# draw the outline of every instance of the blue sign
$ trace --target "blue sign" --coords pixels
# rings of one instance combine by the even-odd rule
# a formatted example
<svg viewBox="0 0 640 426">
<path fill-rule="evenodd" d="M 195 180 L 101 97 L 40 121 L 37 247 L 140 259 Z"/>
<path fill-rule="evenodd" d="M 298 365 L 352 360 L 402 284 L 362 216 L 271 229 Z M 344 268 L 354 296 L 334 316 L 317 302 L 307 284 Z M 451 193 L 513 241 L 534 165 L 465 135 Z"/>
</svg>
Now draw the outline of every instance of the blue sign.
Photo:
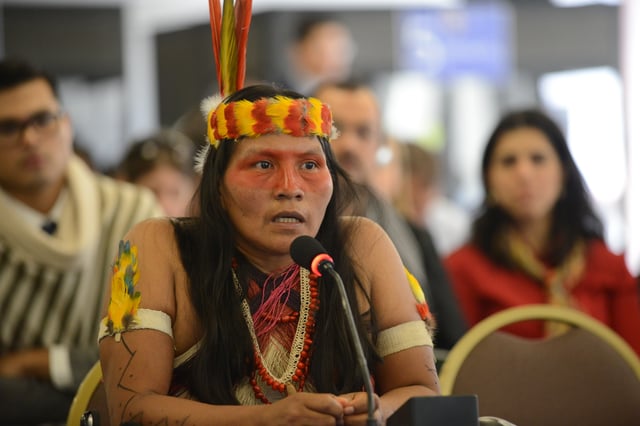
<svg viewBox="0 0 640 426">
<path fill-rule="evenodd" d="M 473 4 L 459 9 L 410 11 L 399 13 L 399 47 L 396 60 L 400 69 L 418 71 L 439 80 L 444 81 L 463 75 L 481 76 L 497 84 L 507 83 L 512 71 L 514 35 L 513 29 L 513 12 L 509 6 L 499 2 L 491 2 L 484 4 Z"/>
</svg>

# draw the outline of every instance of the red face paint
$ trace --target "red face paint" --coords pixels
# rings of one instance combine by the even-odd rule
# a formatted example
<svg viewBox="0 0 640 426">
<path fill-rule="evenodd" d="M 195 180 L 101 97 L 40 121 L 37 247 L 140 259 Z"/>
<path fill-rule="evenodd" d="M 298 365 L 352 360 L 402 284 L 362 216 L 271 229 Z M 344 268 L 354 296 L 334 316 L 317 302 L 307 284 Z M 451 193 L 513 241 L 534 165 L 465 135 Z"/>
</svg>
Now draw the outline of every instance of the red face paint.
<svg viewBox="0 0 640 426">
<path fill-rule="evenodd" d="M 239 142 L 225 174 L 222 191 L 223 202 L 236 231 L 236 244 L 241 251 L 258 265 L 268 262 L 276 262 L 285 266 L 290 263 L 289 246 L 298 235 L 316 235 L 320 226 L 333 191 L 333 183 L 320 142 L 314 137 L 295 137 L 287 135 L 267 135 L 255 139 L 247 138 Z"/>
</svg>

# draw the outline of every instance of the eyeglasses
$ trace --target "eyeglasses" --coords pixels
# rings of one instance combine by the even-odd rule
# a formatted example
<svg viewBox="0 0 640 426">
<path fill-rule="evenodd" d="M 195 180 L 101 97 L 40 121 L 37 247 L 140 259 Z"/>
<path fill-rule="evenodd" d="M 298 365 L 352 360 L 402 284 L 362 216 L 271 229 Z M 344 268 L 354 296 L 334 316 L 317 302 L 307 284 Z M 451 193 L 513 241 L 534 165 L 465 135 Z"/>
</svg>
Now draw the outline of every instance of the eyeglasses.
<svg viewBox="0 0 640 426">
<path fill-rule="evenodd" d="M 52 112 L 48 111 L 41 111 L 22 121 L 14 120 L 10 119 L 6 120 L 0 120 L 0 147 L 7 147 L 16 145 L 25 131 L 30 127 L 40 136 L 51 136 L 57 131 L 60 118 L 65 114 L 63 111 Z"/>
</svg>

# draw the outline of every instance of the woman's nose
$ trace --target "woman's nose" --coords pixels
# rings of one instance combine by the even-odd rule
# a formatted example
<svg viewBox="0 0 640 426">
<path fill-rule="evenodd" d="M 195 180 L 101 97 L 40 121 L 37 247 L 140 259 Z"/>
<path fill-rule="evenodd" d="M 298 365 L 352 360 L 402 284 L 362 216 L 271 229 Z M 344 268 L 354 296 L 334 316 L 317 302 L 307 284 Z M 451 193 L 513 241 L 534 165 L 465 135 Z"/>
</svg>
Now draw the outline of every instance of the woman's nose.
<svg viewBox="0 0 640 426">
<path fill-rule="evenodd" d="M 276 194 L 277 198 L 292 199 L 301 199 L 304 193 L 301 186 L 300 175 L 292 168 L 283 167 L 277 177 L 276 190 Z"/>
<path fill-rule="evenodd" d="M 519 159 L 515 165 L 515 169 L 517 176 L 525 178 L 531 176 L 531 172 L 533 171 L 533 164 L 529 161 L 525 159 Z"/>
</svg>

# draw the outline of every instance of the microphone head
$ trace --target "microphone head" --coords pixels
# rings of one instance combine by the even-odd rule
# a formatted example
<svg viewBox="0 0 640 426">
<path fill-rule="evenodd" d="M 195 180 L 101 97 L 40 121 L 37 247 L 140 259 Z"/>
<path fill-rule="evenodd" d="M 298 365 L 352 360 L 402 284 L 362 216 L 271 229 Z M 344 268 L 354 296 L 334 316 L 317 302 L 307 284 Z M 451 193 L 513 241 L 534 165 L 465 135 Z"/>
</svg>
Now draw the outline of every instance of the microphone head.
<svg viewBox="0 0 640 426">
<path fill-rule="evenodd" d="M 290 254 L 293 260 L 300 266 L 310 270 L 320 277 L 322 274 L 318 267 L 323 263 L 333 264 L 333 259 L 328 254 L 320 242 L 312 237 L 303 235 L 295 239 L 290 246 Z"/>
<path fill-rule="evenodd" d="M 315 257 L 320 254 L 326 253 L 326 251 L 319 241 L 310 236 L 304 235 L 298 237 L 291 243 L 290 250 L 290 254 L 293 260 L 299 265 L 307 269 L 311 269 L 311 265 Z"/>
</svg>

